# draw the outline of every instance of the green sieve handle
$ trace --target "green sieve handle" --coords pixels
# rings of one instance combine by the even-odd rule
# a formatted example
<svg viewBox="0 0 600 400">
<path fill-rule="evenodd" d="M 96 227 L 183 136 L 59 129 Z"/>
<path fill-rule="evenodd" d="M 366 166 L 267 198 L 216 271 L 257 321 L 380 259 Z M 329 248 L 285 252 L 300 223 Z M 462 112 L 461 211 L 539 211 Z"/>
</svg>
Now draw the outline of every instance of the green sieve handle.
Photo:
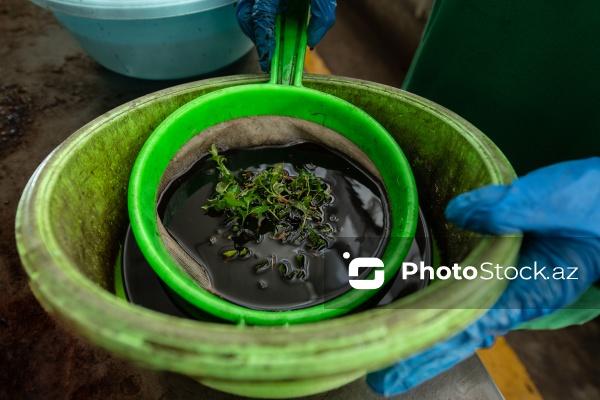
<svg viewBox="0 0 600 400">
<path fill-rule="evenodd" d="M 306 30 L 308 21 L 309 9 L 309 0 L 290 0 L 287 11 L 277 16 L 276 27 L 276 44 L 274 53 L 271 64 L 271 77 L 269 83 L 283 85 L 302 86 L 302 79 L 304 64 L 307 41 L 307 34 Z"/>
</svg>

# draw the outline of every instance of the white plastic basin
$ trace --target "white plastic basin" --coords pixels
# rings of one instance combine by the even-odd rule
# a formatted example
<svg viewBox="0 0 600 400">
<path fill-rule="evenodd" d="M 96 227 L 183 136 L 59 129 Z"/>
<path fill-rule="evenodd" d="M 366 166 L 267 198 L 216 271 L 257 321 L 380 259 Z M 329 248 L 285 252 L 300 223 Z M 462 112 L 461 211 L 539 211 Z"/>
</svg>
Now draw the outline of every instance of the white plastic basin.
<svg viewBox="0 0 600 400">
<path fill-rule="evenodd" d="M 253 47 L 252 43 L 242 32 L 237 23 L 234 0 L 30 0 L 36 4 L 50 10 L 61 24 L 74 36 L 86 52 L 104 67 L 121 74 L 143 79 L 175 79 L 208 74 L 237 61 Z"/>
</svg>

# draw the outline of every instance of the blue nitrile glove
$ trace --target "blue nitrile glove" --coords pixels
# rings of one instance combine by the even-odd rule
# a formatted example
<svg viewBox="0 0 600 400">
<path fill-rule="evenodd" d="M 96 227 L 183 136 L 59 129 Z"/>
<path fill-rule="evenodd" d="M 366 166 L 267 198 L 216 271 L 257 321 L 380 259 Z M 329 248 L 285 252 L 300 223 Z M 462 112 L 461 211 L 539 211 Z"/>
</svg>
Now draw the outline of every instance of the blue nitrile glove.
<svg viewBox="0 0 600 400">
<path fill-rule="evenodd" d="M 450 202 L 446 210 L 447 218 L 457 226 L 482 233 L 496 235 L 524 233 L 524 240 L 520 251 L 518 267 L 532 266 L 535 260 L 539 267 L 546 266 L 548 279 L 524 279 L 520 277 L 510 282 L 507 288 L 494 307 L 466 329 L 453 337 L 390 367 L 370 374 L 367 379 L 368 384 L 377 392 L 388 395 L 404 392 L 449 368 L 473 354 L 475 349 L 490 346 L 496 336 L 504 334 L 521 323 L 553 312 L 570 304 L 593 283 L 600 278 L 600 157 L 583 160 L 565 162 L 531 172 L 507 186 L 489 186 L 458 196 Z M 577 280 L 560 280 L 552 278 L 552 270 L 555 266 L 565 268 L 565 277 L 569 276 L 566 267 L 579 267 L 574 276 Z M 532 277 L 533 273 L 526 273 L 524 277 Z"/>
<path fill-rule="evenodd" d="M 277 14 L 286 10 L 289 0 L 239 0 L 236 10 L 238 22 L 242 30 L 256 45 L 260 64 L 263 71 L 269 72 L 271 60 L 275 49 L 275 19 Z M 307 33 L 307 44 L 312 50 L 325 34 L 334 24 L 335 16 L 336 0 L 310 0 L 311 12 Z"/>
</svg>

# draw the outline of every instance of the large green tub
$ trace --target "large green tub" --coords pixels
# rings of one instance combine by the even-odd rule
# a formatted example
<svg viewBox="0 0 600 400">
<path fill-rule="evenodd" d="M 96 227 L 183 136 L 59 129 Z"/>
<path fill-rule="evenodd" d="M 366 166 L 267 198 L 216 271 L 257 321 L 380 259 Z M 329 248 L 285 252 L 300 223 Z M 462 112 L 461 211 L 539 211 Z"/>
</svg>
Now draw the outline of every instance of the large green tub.
<svg viewBox="0 0 600 400">
<path fill-rule="evenodd" d="M 490 307 L 503 291 L 506 281 L 449 280 L 437 282 L 418 294 L 407 297 L 384 309 L 371 310 L 317 323 L 274 327 L 238 326 L 179 319 L 129 304 L 114 294 L 115 266 L 121 240 L 127 225 L 127 187 L 132 165 L 144 141 L 163 119 L 180 106 L 198 96 L 227 86 L 264 82 L 263 74 L 206 80 L 174 87 L 129 102 L 96 119 L 73 134 L 40 165 L 24 191 L 17 214 L 17 241 L 23 263 L 30 277 L 32 290 L 44 307 L 74 331 L 117 355 L 149 368 L 172 371 L 190 376 L 211 387 L 251 397 L 286 398 L 320 392 L 340 386 L 445 338 L 458 331 Z M 304 84 L 350 101 L 374 116 L 398 141 L 413 168 L 423 209 L 440 251 L 442 264 L 462 260 L 463 265 L 477 265 L 490 260 L 512 266 L 519 247 L 518 240 L 499 237 L 484 238 L 452 227 L 442 214 L 449 199 L 462 192 L 487 184 L 509 182 L 515 177 L 511 166 L 495 146 L 470 124 L 442 107 L 400 90 L 372 83 L 336 77 L 306 76 Z"/>
</svg>

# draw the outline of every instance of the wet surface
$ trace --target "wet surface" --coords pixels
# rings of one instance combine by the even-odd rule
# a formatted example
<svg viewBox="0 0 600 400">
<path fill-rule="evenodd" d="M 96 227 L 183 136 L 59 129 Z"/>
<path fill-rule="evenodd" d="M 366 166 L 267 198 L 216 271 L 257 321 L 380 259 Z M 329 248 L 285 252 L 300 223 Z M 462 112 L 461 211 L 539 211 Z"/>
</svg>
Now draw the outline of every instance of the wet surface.
<svg viewBox="0 0 600 400">
<path fill-rule="evenodd" d="M 153 310 L 178 317 L 225 323 L 226 322 L 192 306 L 179 296 L 160 280 L 145 258 L 136 242 L 130 227 L 124 239 L 121 269 L 116 272 L 122 274 L 123 291 L 127 299 L 133 303 Z M 423 214 L 419 212 L 419 220 L 414 240 L 406 258 L 407 262 L 418 263 L 422 260 L 425 265 L 431 265 L 432 259 L 432 243 Z M 382 293 L 376 297 L 377 304 L 374 306 L 381 306 L 424 288 L 428 282 L 417 279 L 403 280 L 401 276 L 397 276 L 387 288 L 382 289 Z"/>
<path fill-rule="evenodd" d="M 202 158 L 187 172 L 173 182 L 162 196 L 159 206 L 159 213 L 168 232 L 208 275 L 214 289 L 219 296 L 239 305 L 259 310 L 290 310 L 313 306 L 341 295 L 351 288 L 348 282 L 348 260 L 343 257 L 344 252 L 350 257 L 381 257 L 390 227 L 385 190 L 368 172 L 337 151 L 314 143 L 305 142 L 286 146 L 268 146 L 249 149 L 227 150 L 219 153 L 226 158 L 225 165 L 244 191 L 248 184 L 256 182 L 269 170 L 279 168 L 288 179 L 280 179 L 273 185 L 275 175 L 259 183 L 255 196 L 277 193 L 286 201 L 269 202 L 271 211 L 276 204 L 280 209 L 276 214 L 266 210 L 259 220 L 251 215 L 243 221 L 212 210 L 206 213 L 203 209 L 213 196 L 221 175 L 215 171 L 215 163 Z M 317 201 L 314 195 L 324 203 L 317 207 L 305 200 Z M 310 175 L 315 180 L 306 187 Z M 360 279 L 370 271 L 363 270 Z M 254 205 L 263 203 L 254 199 Z M 299 199 L 296 190 L 301 190 Z"/>
<path fill-rule="evenodd" d="M 32 98 L 27 95 L 25 90 L 19 84 L 3 84 L 0 88 L 2 95 L 0 99 L 0 157 L 13 151 L 27 140 L 25 136 L 28 126 L 32 121 L 29 114 L 35 107 L 32 103 Z"/>
</svg>

